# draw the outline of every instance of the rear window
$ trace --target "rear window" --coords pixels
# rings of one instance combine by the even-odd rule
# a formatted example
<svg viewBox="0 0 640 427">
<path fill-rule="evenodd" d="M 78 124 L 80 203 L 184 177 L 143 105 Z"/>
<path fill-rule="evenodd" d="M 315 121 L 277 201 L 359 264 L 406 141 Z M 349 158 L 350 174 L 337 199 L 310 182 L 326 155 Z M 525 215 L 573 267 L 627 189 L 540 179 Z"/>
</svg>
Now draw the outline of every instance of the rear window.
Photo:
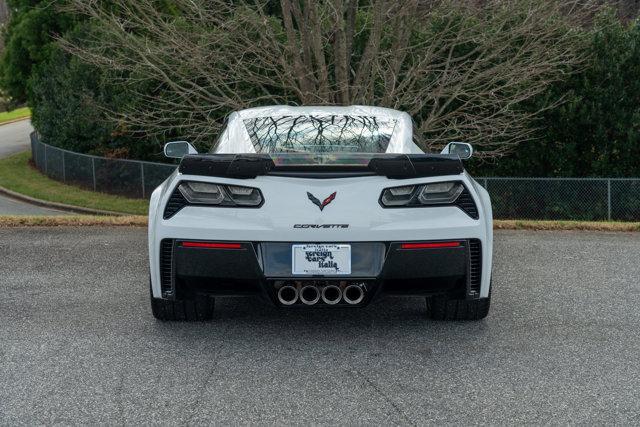
<svg viewBox="0 0 640 427">
<path fill-rule="evenodd" d="M 396 120 L 392 119 L 369 116 L 326 115 L 318 116 L 304 115 L 302 116 L 263 117 L 248 119 L 243 121 L 257 153 L 382 153 L 386 151 L 396 125 Z"/>
</svg>

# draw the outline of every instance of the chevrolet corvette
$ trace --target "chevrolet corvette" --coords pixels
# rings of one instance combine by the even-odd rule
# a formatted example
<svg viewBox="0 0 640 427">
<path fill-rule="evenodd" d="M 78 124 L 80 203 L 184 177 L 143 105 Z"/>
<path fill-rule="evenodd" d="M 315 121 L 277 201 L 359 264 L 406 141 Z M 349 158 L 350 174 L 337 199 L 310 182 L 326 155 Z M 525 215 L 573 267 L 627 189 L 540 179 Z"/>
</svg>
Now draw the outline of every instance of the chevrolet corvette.
<svg viewBox="0 0 640 427">
<path fill-rule="evenodd" d="M 478 320 L 487 316 L 490 303 L 493 234 L 490 195 L 465 170 L 462 161 L 471 157 L 474 149 L 467 143 L 451 142 L 438 154 L 425 154 L 414 141 L 412 118 L 406 113 L 385 108 L 361 106 L 339 107 L 305 107 L 271 106 L 233 112 L 210 152 L 199 154 L 189 142 L 178 141 L 165 144 L 165 156 L 181 159 L 176 171 L 154 191 L 150 199 L 148 241 L 152 314 L 159 320 L 206 320 L 212 317 L 215 298 L 259 295 L 267 302 L 285 309 L 362 307 L 390 295 L 424 298 L 429 318 L 441 320 Z"/>
</svg>

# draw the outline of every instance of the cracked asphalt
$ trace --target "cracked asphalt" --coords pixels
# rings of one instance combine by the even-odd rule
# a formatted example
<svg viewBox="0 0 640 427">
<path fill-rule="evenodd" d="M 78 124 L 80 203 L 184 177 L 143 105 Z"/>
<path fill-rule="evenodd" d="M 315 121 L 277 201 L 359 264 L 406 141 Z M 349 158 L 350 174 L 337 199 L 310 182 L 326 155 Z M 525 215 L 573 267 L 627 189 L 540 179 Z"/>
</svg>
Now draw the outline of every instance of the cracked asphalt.
<svg viewBox="0 0 640 427">
<path fill-rule="evenodd" d="M 304 424 L 637 424 L 640 420 L 640 262 L 640 234 L 500 231 L 496 236 L 493 301 L 491 313 L 485 321 L 470 323 L 433 322 L 424 318 L 424 301 L 417 299 L 388 299 L 361 310 L 277 310 L 256 299 L 218 299 L 216 320 L 205 323 L 161 323 L 154 320 L 149 310 L 145 230 L 132 228 L 29 228 L 0 230 L 0 424 Z"/>
</svg>

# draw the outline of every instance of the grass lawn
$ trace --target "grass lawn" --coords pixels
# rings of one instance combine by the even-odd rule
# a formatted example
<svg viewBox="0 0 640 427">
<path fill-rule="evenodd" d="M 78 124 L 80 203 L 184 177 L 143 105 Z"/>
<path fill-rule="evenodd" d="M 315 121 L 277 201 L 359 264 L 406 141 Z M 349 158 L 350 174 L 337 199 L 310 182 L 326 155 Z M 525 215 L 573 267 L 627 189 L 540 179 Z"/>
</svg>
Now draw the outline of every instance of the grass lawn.
<svg viewBox="0 0 640 427">
<path fill-rule="evenodd" d="M 17 215 L 0 215 L 0 227 L 25 227 L 40 226 L 49 227 L 68 226 L 75 227 L 98 226 L 114 226 L 137 227 L 147 227 L 147 217 L 138 215 L 126 216 L 106 216 L 84 215 L 37 216 Z"/>
<path fill-rule="evenodd" d="M 570 231 L 568 230 L 581 231 L 640 232 L 640 222 L 634 222 L 596 221 L 578 221 L 538 220 L 494 220 L 494 229 L 519 230 L 550 231 Z"/>
<path fill-rule="evenodd" d="M 30 117 L 32 113 L 28 107 L 16 109 L 8 112 L 0 112 L 0 124 L 23 118 Z"/>
<path fill-rule="evenodd" d="M 148 217 L 139 215 L 123 216 L 101 216 L 85 215 L 51 216 L 0 215 L 0 227 L 16 227 L 45 226 L 49 227 L 64 226 L 82 227 L 87 226 L 115 226 L 146 227 Z M 558 221 L 496 220 L 493 227 L 498 230 L 560 231 L 570 231 L 627 232 L 640 232 L 640 223 L 602 222 Z"/>
<path fill-rule="evenodd" d="M 62 184 L 43 175 L 29 164 L 31 152 L 23 152 L 0 160 L 0 186 L 5 188 L 37 199 L 67 204 L 82 207 L 119 212 L 136 215 L 146 215 L 148 210 L 148 201 L 143 199 L 133 199 L 85 190 L 74 186 Z"/>
</svg>

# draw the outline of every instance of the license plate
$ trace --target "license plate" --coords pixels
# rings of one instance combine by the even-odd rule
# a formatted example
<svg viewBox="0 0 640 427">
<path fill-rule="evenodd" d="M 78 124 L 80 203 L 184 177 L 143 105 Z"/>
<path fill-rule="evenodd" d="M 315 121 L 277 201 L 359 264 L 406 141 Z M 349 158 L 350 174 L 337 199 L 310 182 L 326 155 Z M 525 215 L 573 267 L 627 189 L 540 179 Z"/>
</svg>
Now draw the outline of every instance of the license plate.
<svg viewBox="0 0 640 427">
<path fill-rule="evenodd" d="M 351 245 L 343 244 L 302 244 L 298 245 L 292 245 L 292 274 L 297 275 L 346 275 L 351 274 Z"/>
</svg>

